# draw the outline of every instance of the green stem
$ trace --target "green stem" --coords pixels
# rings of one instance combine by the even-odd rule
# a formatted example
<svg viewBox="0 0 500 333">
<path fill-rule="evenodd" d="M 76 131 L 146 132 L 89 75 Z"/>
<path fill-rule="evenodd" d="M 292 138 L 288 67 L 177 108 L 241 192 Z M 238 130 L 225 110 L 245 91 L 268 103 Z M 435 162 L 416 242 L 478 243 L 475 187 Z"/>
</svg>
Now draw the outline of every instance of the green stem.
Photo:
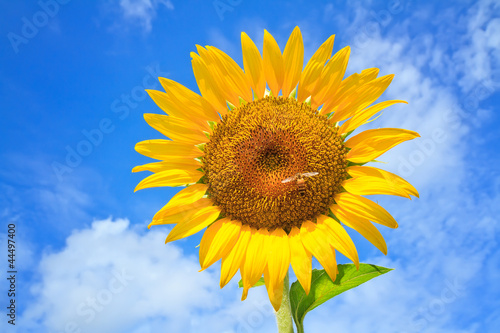
<svg viewBox="0 0 500 333">
<path fill-rule="evenodd" d="M 288 271 L 284 281 L 282 302 L 280 308 L 276 313 L 276 317 L 278 328 L 278 333 L 294 333 L 293 326 L 293 322 L 292 318 L 290 301 L 289 290 L 289 276 Z"/>
</svg>

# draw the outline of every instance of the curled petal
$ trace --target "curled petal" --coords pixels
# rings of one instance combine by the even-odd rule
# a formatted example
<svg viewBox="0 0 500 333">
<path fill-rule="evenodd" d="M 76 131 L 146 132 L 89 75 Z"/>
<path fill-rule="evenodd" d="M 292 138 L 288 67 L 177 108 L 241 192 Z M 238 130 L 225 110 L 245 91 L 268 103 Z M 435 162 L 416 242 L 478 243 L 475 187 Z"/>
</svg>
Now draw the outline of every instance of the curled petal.
<svg viewBox="0 0 500 333">
<path fill-rule="evenodd" d="M 411 198 L 410 195 L 418 197 L 418 193 L 416 189 L 404 179 L 390 172 L 376 168 L 367 166 L 350 166 L 347 172 L 354 178 L 347 179 L 342 186 L 349 192 L 353 194 L 363 195 L 380 194 L 388 194 Z"/>
<path fill-rule="evenodd" d="M 348 160 L 354 163 L 366 163 L 378 157 L 395 146 L 405 141 L 413 139 L 421 136 L 417 133 L 409 130 L 394 128 L 383 128 L 381 129 L 377 129 L 367 130 L 351 138 L 345 142 L 345 146 L 351 149 L 346 156 Z"/>
<path fill-rule="evenodd" d="M 393 228 L 397 228 L 397 223 L 393 217 L 383 208 L 374 202 L 368 199 L 358 195 L 355 195 L 345 192 L 335 194 L 334 199 L 338 206 L 342 208 L 342 210 L 347 211 L 355 215 L 386 226 Z"/>
</svg>

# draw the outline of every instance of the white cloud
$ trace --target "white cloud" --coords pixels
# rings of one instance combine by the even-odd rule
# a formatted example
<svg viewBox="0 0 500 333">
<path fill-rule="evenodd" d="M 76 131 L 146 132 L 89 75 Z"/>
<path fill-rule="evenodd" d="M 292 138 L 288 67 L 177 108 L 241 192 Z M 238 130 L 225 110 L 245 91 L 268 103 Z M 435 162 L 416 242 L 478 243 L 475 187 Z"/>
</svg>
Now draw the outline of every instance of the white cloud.
<svg viewBox="0 0 500 333">
<path fill-rule="evenodd" d="M 169 10 L 174 10 L 174 4 L 169 0 L 120 0 L 119 4 L 123 17 L 127 20 L 141 25 L 146 32 L 151 31 L 152 25 L 152 20 L 156 17 L 157 11 L 160 6 L 164 6 Z"/>
<path fill-rule="evenodd" d="M 464 23 L 467 28 L 466 32 L 459 41 L 466 45 L 455 53 L 453 59 L 456 63 L 457 68 L 460 72 L 460 85 L 467 93 L 476 88 L 478 83 L 482 83 L 487 88 L 491 90 L 500 88 L 500 18 L 497 17 L 500 10 L 500 4 L 496 1 L 488 0 L 478 1 L 476 5 L 469 9 Z"/>
<path fill-rule="evenodd" d="M 186 255 L 177 245 L 164 244 L 165 234 L 160 231 L 147 231 L 143 234 L 132 228 L 126 219 L 111 220 L 93 221 L 91 228 L 74 231 L 67 239 L 65 248 L 58 252 L 44 254 L 38 268 L 40 282 L 31 287 L 34 301 L 29 304 L 20 321 L 24 329 L 34 329 L 38 331 L 63 332 L 73 325 L 83 332 L 155 332 L 159 331 L 176 332 L 230 332 L 245 330 L 249 332 L 274 325 L 272 311 L 264 289 L 253 291 L 246 302 L 242 302 L 234 280 L 221 291 L 218 286 L 219 273 L 216 268 L 199 273 L 198 257 Z"/>
</svg>

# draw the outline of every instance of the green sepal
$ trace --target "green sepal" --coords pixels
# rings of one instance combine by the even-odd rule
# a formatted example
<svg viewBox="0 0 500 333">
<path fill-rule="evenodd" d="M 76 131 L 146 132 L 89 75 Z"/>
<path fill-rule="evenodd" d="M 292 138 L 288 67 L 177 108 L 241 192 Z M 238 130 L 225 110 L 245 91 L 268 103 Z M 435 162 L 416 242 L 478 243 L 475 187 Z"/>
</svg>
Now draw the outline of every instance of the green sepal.
<svg viewBox="0 0 500 333">
<path fill-rule="evenodd" d="M 207 179 L 206 175 L 204 175 L 194 184 L 205 184 L 207 183 Z"/>
<path fill-rule="evenodd" d="M 203 132 L 208 139 L 210 139 L 210 133 L 205 131 L 203 131 Z"/>
<path fill-rule="evenodd" d="M 256 91 L 252 89 L 253 100 L 255 100 L 259 99 L 259 98 L 256 93 Z"/>
<path fill-rule="evenodd" d="M 237 108 L 235 107 L 237 106 L 235 106 L 230 102 L 226 100 L 227 105 L 229 110 L 231 111 Z"/>
<path fill-rule="evenodd" d="M 310 106 L 311 106 L 311 96 L 309 96 L 309 98 L 308 96 L 304 102 L 306 104 Z"/>
<path fill-rule="evenodd" d="M 208 123 L 211 130 L 213 131 L 215 127 L 217 124 L 217 122 L 213 121 L 207 121 L 207 123 Z"/>
<path fill-rule="evenodd" d="M 242 105 L 248 104 L 247 103 L 242 97 L 238 96 L 239 100 L 240 107 Z"/>
<path fill-rule="evenodd" d="M 346 133 L 343 133 L 341 136 L 342 140 L 346 140 L 344 139 L 349 136 L 354 130 L 352 130 Z"/>
<path fill-rule="evenodd" d="M 386 164 L 387 162 L 375 160 L 371 160 L 371 161 L 359 163 L 355 163 L 355 162 L 348 161 L 347 167 L 356 166 L 362 166 L 368 163 L 382 163 Z"/>
<path fill-rule="evenodd" d="M 354 264 L 341 264 L 337 266 L 339 272 L 335 281 L 332 281 L 325 270 L 319 270 L 315 269 L 312 271 L 311 288 L 308 296 L 298 281 L 294 282 L 290 289 L 290 298 L 292 315 L 296 325 L 298 333 L 303 333 L 304 329 L 303 325 L 305 316 L 307 313 L 328 300 L 346 291 L 354 288 L 376 277 L 391 271 L 391 269 L 373 265 L 361 263 L 358 271 Z"/>
<path fill-rule="evenodd" d="M 292 98 L 297 99 L 297 85 L 291 92 L 288 97 L 288 98 Z"/>
<path fill-rule="evenodd" d="M 203 152 L 205 152 L 205 147 L 206 143 L 202 143 L 200 144 L 194 145 Z"/>
<path fill-rule="evenodd" d="M 330 208 L 329 211 L 328 216 L 335 220 L 337 223 L 341 224 L 341 221 L 335 216 L 331 210 Z"/>
<path fill-rule="evenodd" d="M 272 97 L 273 97 L 273 95 L 271 91 L 266 88 L 266 90 L 265 88 L 264 98 L 269 96 Z"/>
<path fill-rule="evenodd" d="M 252 286 L 252 288 L 264 285 L 265 284 L 264 279 L 262 276 L 257 282 L 257 283 Z M 240 280 L 238 283 L 239 288 L 243 288 L 243 283 L 241 279 Z"/>
</svg>

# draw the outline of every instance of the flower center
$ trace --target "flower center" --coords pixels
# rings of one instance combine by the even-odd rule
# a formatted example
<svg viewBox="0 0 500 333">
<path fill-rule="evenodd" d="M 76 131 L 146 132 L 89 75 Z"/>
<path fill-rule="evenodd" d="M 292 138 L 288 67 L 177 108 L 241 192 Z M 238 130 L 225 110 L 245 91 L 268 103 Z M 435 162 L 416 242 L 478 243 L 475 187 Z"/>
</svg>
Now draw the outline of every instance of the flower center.
<svg viewBox="0 0 500 333">
<path fill-rule="evenodd" d="M 204 169 L 209 187 L 207 192 L 217 206 L 221 208 L 223 215 L 240 221 L 257 229 L 266 228 L 273 230 L 278 227 L 288 231 L 294 226 L 300 227 L 305 220 L 314 220 L 319 214 L 328 213 L 328 208 L 333 202 L 333 196 L 341 190 L 341 185 L 347 176 L 345 155 L 347 151 L 341 138 L 337 133 L 338 128 L 329 123 L 326 116 L 322 116 L 305 103 L 299 103 L 294 99 L 279 97 L 266 97 L 241 106 L 229 112 L 215 128 L 209 142 L 205 145 Z"/>
</svg>

